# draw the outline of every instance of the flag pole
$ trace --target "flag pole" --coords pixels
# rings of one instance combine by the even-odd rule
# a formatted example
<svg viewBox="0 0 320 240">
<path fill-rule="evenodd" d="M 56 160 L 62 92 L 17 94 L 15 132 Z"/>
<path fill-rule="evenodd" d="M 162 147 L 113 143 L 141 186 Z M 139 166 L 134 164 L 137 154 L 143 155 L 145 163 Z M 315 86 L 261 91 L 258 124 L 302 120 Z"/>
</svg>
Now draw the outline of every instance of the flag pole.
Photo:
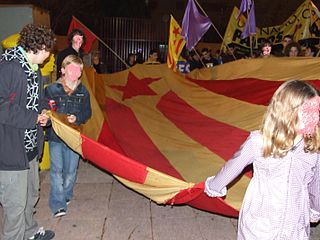
<svg viewBox="0 0 320 240">
<path fill-rule="evenodd" d="M 222 43 L 230 52 L 230 48 L 224 43 L 224 40 L 222 36 L 216 27 L 211 20 L 211 24 L 215 30 L 218 34 L 222 41 Z M 193 0 L 195 1 L 197 5 L 206 17 L 208 17 L 207 13 L 204 10 L 198 2 L 197 0 Z M 237 59 L 233 53 L 232 51 L 231 53 L 232 55 L 235 60 Z"/>
<path fill-rule="evenodd" d="M 250 53 L 250 57 L 254 56 L 253 55 L 252 43 L 252 39 L 250 25 L 250 16 L 248 8 L 247 9 L 247 20 L 249 23 L 248 25 L 249 37 Z M 253 0 L 252 1 L 253 3 Z"/>
<path fill-rule="evenodd" d="M 77 18 L 73 16 L 79 23 L 86 27 L 89 32 L 97 38 L 95 39 L 97 39 L 118 58 L 126 67 L 127 69 L 131 68 L 129 66 L 117 53 L 111 48 L 99 37 L 94 33 L 84 24 L 78 19 Z"/>
</svg>

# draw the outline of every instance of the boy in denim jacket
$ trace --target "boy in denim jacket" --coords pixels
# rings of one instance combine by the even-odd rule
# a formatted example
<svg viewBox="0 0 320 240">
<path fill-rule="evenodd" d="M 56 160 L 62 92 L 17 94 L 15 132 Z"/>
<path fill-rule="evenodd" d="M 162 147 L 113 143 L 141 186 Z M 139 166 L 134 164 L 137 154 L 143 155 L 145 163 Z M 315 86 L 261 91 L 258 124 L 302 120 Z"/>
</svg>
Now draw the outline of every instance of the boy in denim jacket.
<svg viewBox="0 0 320 240">
<path fill-rule="evenodd" d="M 54 83 L 48 86 L 45 90 L 45 95 L 49 100 L 49 101 L 54 103 L 56 112 L 62 113 L 67 115 L 67 119 L 69 123 L 77 125 L 84 124 L 91 116 L 90 96 L 87 90 L 80 80 L 83 68 L 83 62 L 78 56 L 70 55 L 63 60 L 61 68 L 62 76 Z M 55 217 L 60 217 L 66 215 L 67 205 L 73 197 L 73 189 L 76 181 L 77 169 L 79 161 L 79 155 L 64 143 L 56 134 L 52 128 L 48 128 L 46 133 L 49 144 L 50 156 L 50 170 L 51 188 L 49 198 L 49 205 Z"/>
</svg>

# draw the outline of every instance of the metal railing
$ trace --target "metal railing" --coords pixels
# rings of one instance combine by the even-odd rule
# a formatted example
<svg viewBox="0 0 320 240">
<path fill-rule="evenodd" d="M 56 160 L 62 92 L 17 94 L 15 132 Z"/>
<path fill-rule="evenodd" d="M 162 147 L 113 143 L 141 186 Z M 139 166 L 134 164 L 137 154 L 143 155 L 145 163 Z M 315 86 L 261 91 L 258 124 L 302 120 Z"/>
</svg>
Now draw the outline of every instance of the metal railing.
<svg viewBox="0 0 320 240">
<path fill-rule="evenodd" d="M 109 17 L 101 19 L 100 30 L 100 36 L 122 59 L 126 61 L 128 57 L 129 53 L 139 54 L 141 58 L 141 61 L 145 61 L 148 57 L 150 50 L 156 49 L 159 52 L 160 60 L 166 61 L 167 53 L 167 47 L 169 26 L 169 22 L 154 22 L 149 19 L 138 19 L 124 18 Z M 106 64 L 108 72 L 114 72 L 126 69 L 126 66 L 110 51 L 100 44 L 100 50 L 102 59 Z"/>
</svg>

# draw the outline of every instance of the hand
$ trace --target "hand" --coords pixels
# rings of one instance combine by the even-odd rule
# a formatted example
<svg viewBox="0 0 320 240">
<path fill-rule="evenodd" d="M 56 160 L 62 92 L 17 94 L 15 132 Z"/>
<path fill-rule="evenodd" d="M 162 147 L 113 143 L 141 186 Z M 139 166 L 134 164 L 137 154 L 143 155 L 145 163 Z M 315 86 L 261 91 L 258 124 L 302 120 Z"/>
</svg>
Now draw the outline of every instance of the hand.
<svg viewBox="0 0 320 240">
<path fill-rule="evenodd" d="M 47 114 L 46 115 L 46 111 L 42 111 L 42 113 L 40 114 L 38 114 L 37 123 L 41 124 L 39 125 L 42 126 L 46 126 L 49 118 Z"/>
<path fill-rule="evenodd" d="M 47 109 L 43 109 L 41 112 L 41 114 L 46 114 L 48 110 Z"/>
<path fill-rule="evenodd" d="M 75 123 L 76 120 L 76 116 L 74 115 L 68 115 L 67 118 L 68 122 L 71 123 Z"/>
<path fill-rule="evenodd" d="M 320 221 L 318 220 L 310 220 L 310 223 L 318 223 Z"/>
<path fill-rule="evenodd" d="M 227 193 L 227 188 L 225 187 L 218 192 L 219 191 L 213 190 L 211 189 L 210 186 L 214 180 L 215 176 L 210 176 L 212 177 L 208 177 L 205 182 L 205 187 L 204 192 L 210 197 L 224 197 Z"/>
</svg>

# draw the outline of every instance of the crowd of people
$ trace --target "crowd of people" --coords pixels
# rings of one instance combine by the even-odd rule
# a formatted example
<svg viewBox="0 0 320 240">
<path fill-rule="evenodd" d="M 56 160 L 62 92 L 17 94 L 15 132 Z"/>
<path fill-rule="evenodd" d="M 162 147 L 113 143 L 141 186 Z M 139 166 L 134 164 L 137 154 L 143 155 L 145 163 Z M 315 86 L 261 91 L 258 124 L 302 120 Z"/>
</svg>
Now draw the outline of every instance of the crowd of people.
<svg viewBox="0 0 320 240">
<path fill-rule="evenodd" d="M 182 52 L 181 57 L 181 61 L 188 65 L 188 70 L 191 71 L 195 69 L 208 68 L 240 59 L 247 58 L 257 58 L 280 57 L 297 57 L 301 56 L 310 57 L 317 57 L 319 53 L 319 49 L 315 45 L 311 44 L 307 44 L 302 47 L 298 42 L 293 41 L 293 36 L 287 35 L 283 37 L 282 43 L 277 45 L 273 46 L 272 42 L 268 40 L 262 41 L 259 45 L 259 49 L 253 49 L 252 52 L 245 54 L 240 52 L 238 48 L 235 44 L 231 43 L 225 46 L 225 51 L 218 50 L 214 53 L 208 48 L 203 48 L 199 51 L 195 49 L 188 51 L 186 50 Z M 146 61 L 142 60 L 141 52 L 139 56 L 139 54 L 129 53 L 126 63 L 131 67 L 138 63 L 142 64 L 159 64 L 164 62 L 159 59 L 159 52 L 153 48 L 150 52 Z"/>
<path fill-rule="evenodd" d="M 264 58 L 269 57 L 275 56 L 276 57 L 297 57 L 301 56 L 310 57 L 314 57 L 318 56 L 318 50 L 316 46 L 311 44 L 306 44 L 306 45 L 303 52 L 302 50 L 302 46 L 297 42 L 293 41 L 293 40 L 292 36 L 288 35 L 286 35 L 283 39 L 281 45 L 277 46 L 274 48 L 272 47 L 272 43 L 268 41 L 264 41 L 261 45 L 260 56 Z"/>
<path fill-rule="evenodd" d="M 233 43 L 226 45 L 226 53 L 219 50 L 213 55 L 208 48 L 203 48 L 200 55 L 196 50 L 192 50 L 189 54 L 187 59 L 190 66 L 190 71 L 196 68 L 210 67 L 244 58 L 257 58 L 280 57 L 297 57 L 301 56 L 310 57 L 318 57 L 319 49 L 315 45 L 307 44 L 304 48 L 304 52 L 302 47 L 299 43 L 294 41 L 290 35 L 288 35 L 283 38 L 281 45 L 273 46 L 271 41 L 266 40 L 261 43 L 259 49 L 254 51 L 249 54 L 241 54 L 237 51 L 237 47 Z"/>
</svg>

